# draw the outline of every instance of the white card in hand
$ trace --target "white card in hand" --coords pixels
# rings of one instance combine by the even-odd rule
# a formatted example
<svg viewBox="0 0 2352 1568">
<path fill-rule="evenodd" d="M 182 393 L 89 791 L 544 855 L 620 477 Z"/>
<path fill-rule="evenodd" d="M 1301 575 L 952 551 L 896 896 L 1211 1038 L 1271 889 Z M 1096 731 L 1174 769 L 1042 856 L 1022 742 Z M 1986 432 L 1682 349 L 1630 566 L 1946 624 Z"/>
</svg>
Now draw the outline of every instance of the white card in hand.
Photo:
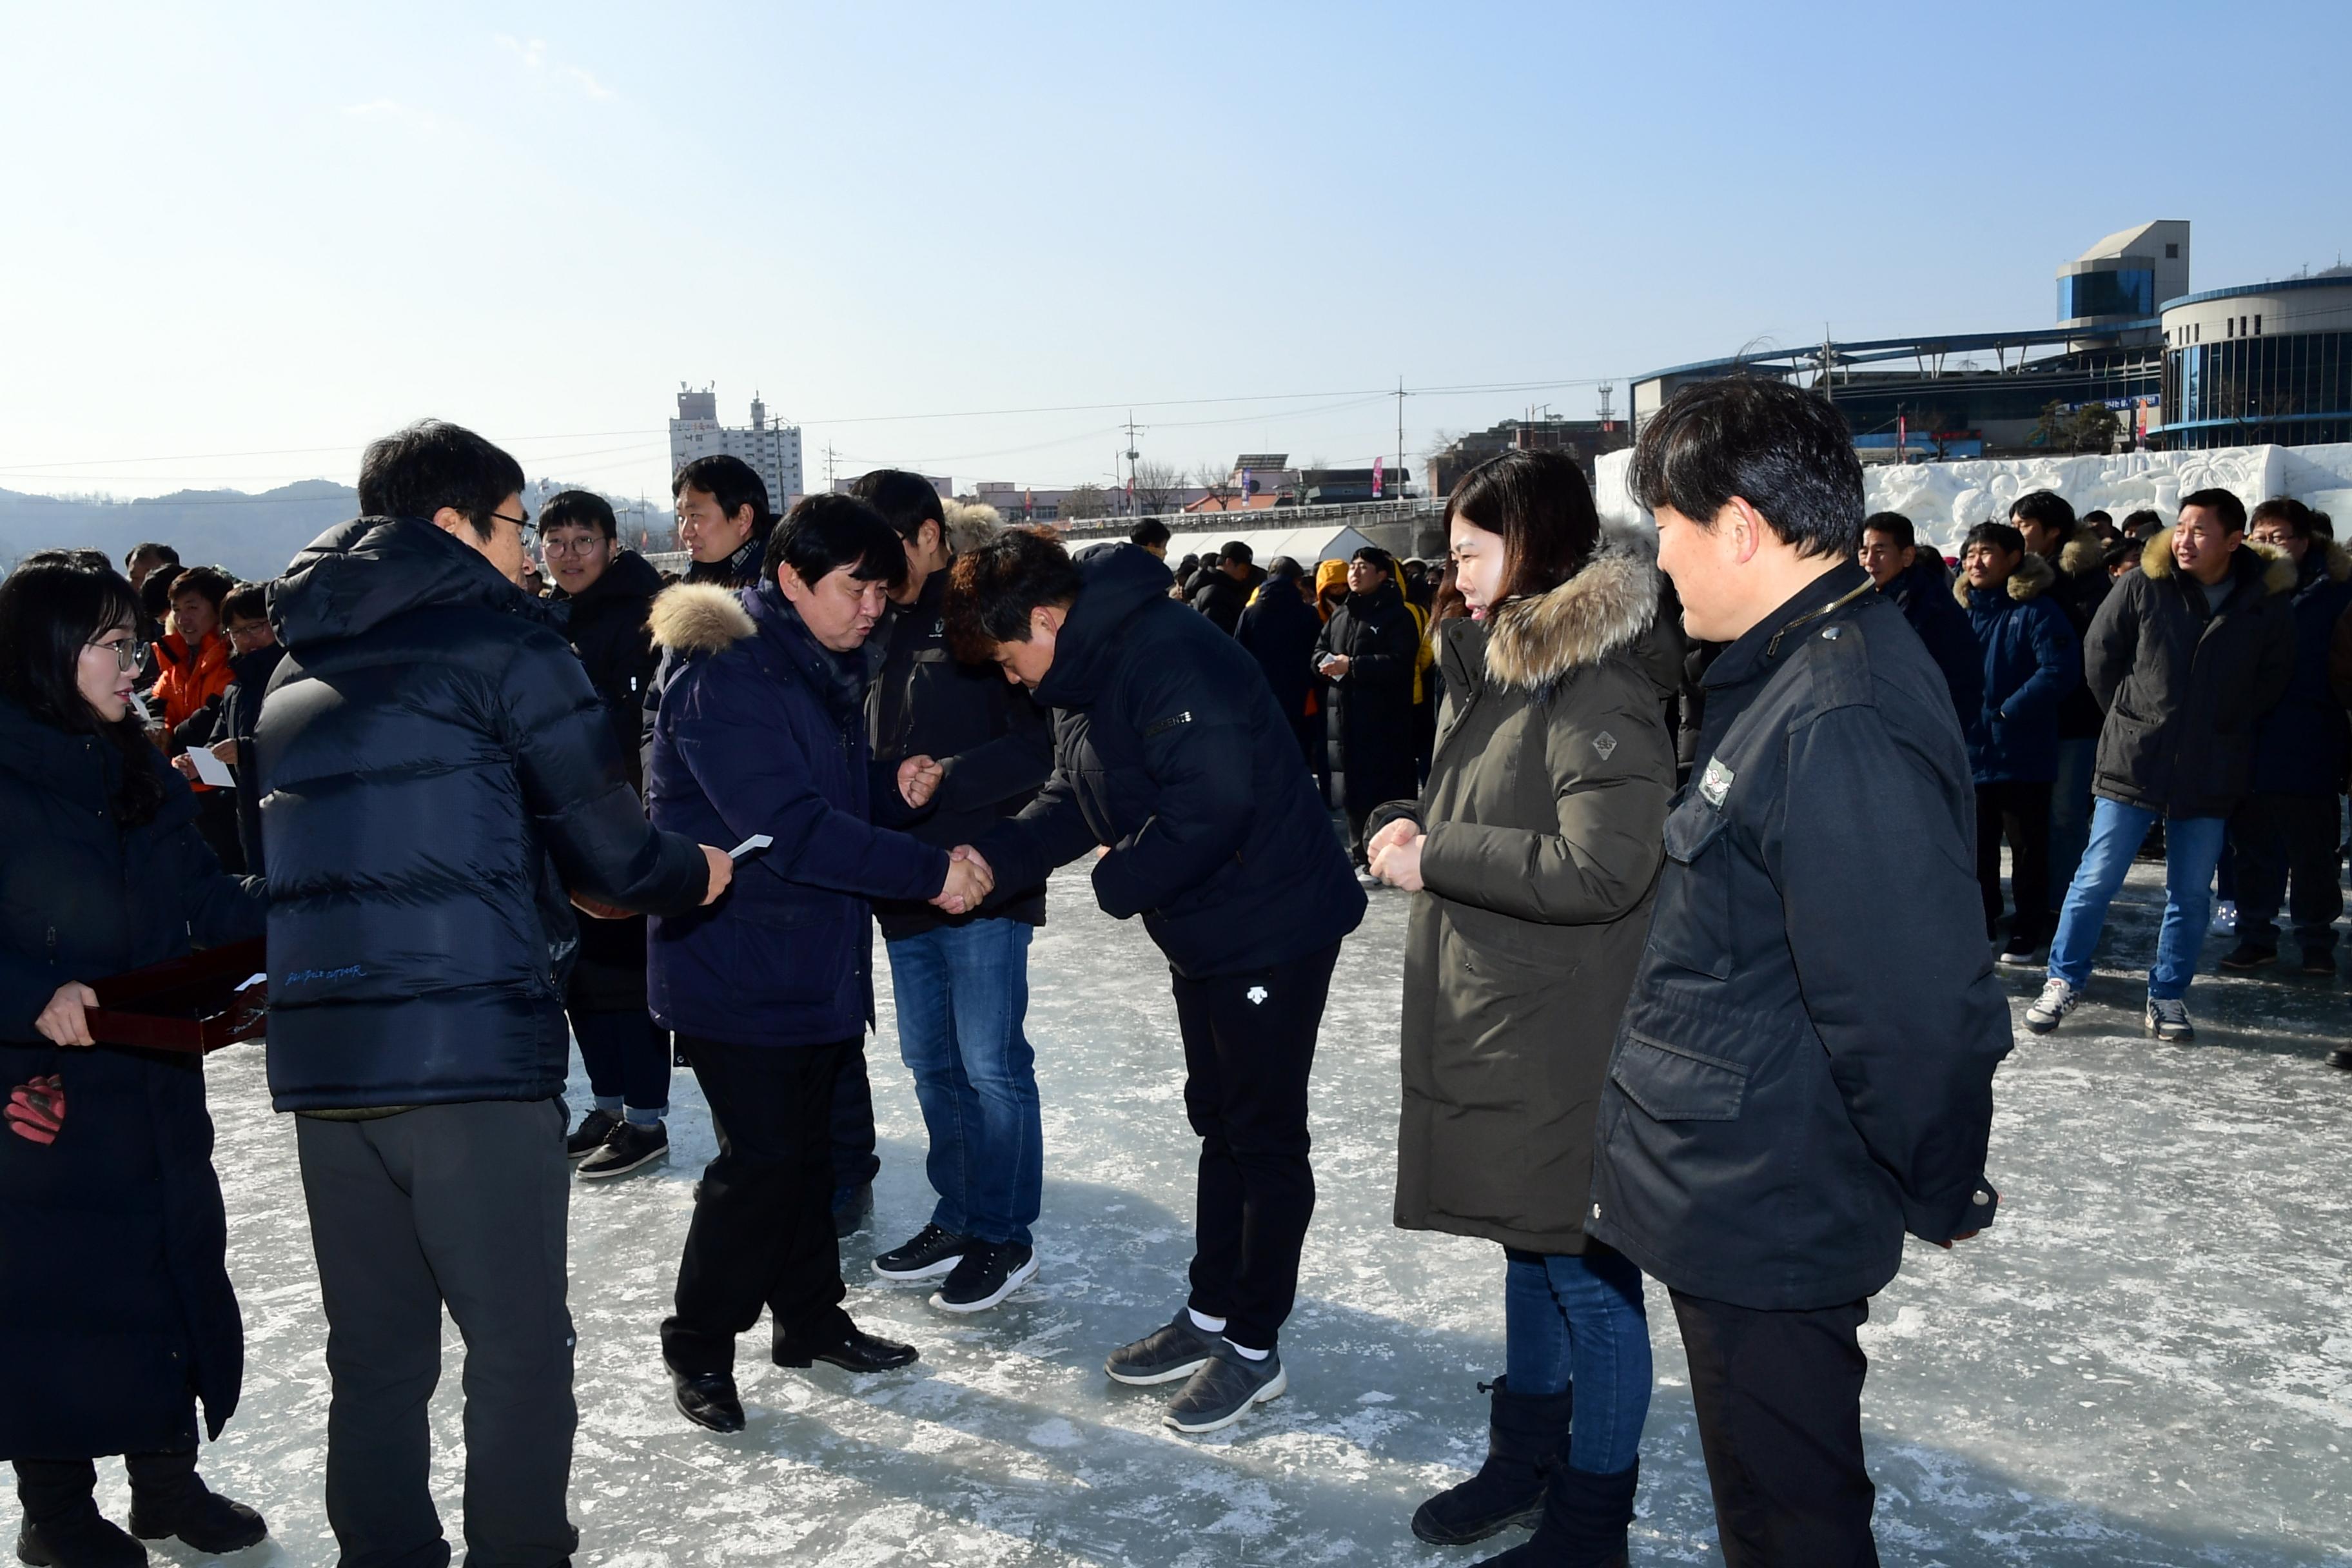
<svg viewBox="0 0 2352 1568">
<path fill-rule="evenodd" d="M 208 747 L 200 746 L 190 749 L 186 753 L 193 761 L 201 782 L 217 788 L 235 788 L 236 781 L 232 771 L 213 753 Z"/>
<path fill-rule="evenodd" d="M 748 855 L 768 848 L 774 842 L 770 835 L 752 835 L 730 851 L 730 859 L 739 861 Z"/>
</svg>

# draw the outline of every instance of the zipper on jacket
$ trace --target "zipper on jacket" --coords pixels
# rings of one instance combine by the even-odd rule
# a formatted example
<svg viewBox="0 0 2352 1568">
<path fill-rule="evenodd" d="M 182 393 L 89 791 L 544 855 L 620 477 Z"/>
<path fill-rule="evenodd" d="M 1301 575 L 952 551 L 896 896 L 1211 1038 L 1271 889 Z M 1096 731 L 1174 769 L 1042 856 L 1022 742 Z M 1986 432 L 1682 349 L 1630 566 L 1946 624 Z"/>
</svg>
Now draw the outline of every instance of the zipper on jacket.
<svg viewBox="0 0 2352 1568">
<path fill-rule="evenodd" d="M 1140 739 L 1148 740 L 1174 728 L 1193 721 L 1193 716 L 1188 710 L 1148 725 L 1141 732 Z"/>
</svg>

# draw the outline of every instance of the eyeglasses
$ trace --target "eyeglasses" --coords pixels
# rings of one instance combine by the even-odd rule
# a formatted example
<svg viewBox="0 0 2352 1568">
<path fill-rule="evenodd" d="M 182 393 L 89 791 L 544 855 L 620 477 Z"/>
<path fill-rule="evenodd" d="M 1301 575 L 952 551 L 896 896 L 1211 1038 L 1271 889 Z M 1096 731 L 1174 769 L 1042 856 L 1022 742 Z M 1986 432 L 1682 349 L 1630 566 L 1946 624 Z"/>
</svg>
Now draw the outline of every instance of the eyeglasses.
<svg viewBox="0 0 2352 1568">
<path fill-rule="evenodd" d="M 532 525 L 530 517 L 527 509 L 521 517 L 510 516 L 502 512 L 494 511 L 490 514 L 494 520 L 504 521 L 515 524 L 520 533 L 527 536 L 530 533 Z"/>
<path fill-rule="evenodd" d="M 95 641 L 89 643 L 87 647 L 110 652 L 114 658 L 118 669 L 124 672 L 135 670 L 138 664 L 138 649 L 134 640 L 127 637 L 118 641 Z"/>
<path fill-rule="evenodd" d="M 593 552 L 606 542 L 601 533 L 590 533 L 573 536 L 541 536 L 541 548 L 548 557 L 575 555 L 586 555 Z"/>
</svg>

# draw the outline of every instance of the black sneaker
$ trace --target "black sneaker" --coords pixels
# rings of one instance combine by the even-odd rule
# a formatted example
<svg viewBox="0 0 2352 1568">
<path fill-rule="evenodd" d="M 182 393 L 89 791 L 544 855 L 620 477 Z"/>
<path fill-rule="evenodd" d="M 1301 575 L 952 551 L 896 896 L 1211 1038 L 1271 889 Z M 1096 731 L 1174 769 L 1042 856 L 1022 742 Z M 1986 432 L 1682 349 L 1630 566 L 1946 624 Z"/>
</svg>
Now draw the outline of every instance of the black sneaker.
<svg viewBox="0 0 2352 1568">
<path fill-rule="evenodd" d="M 975 1245 L 970 1238 L 946 1231 L 935 1224 L 928 1224 L 916 1236 L 905 1243 L 873 1258 L 874 1271 L 891 1279 L 918 1280 L 946 1276 L 955 1269 L 968 1248 Z"/>
<path fill-rule="evenodd" d="M 1255 1361 L 1246 1358 L 1222 1342 L 1213 1357 L 1193 1374 L 1169 1406 L 1163 1424 L 1181 1433 L 1198 1435 L 1234 1426 L 1251 1406 L 1272 1400 L 1287 1391 L 1286 1374 L 1276 1352 Z"/>
<path fill-rule="evenodd" d="M 2352 1044 L 2337 1047 L 2332 1051 L 2326 1059 L 2327 1065 L 2337 1069 L 2352 1072 Z"/>
<path fill-rule="evenodd" d="M 575 1160 L 581 1159 L 599 1149 L 614 1130 L 622 1123 L 622 1118 L 593 1107 L 565 1141 L 566 1158 Z"/>
<path fill-rule="evenodd" d="M 1223 1340 L 1196 1327 L 1188 1310 L 1181 1310 L 1171 1323 L 1113 1352 L 1106 1363 L 1106 1372 L 1114 1381 L 1131 1385 L 1152 1385 L 1189 1378 L 1214 1355 Z"/>
<path fill-rule="evenodd" d="M 2335 978 L 2338 973 L 2336 956 L 2333 949 L 2312 947 L 2304 950 L 2300 969 L 2302 973 Z"/>
<path fill-rule="evenodd" d="M 580 1163 L 578 1174 L 583 1180 L 620 1176 L 667 1156 L 670 1145 L 664 1124 L 643 1125 L 624 1121 L 614 1129 L 603 1145 Z"/>
<path fill-rule="evenodd" d="M 954 1312 L 971 1313 L 992 1308 L 1037 1274 L 1038 1265 L 1032 1247 L 1014 1242 L 994 1243 L 974 1241 L 938 1290 L 929 1299 L 933 1307 Z"/>
<path fill-rule="evenodd" d="M 2021 968 L 2036 967 L 2037 946 L 2030 943 L 2021 947 L 2015 945 L 2012 938 L 2011 943 L 2003 947 L 1997 958 L 1998 964 L 2004 967 Z"/>
<path fill-rule="evenodd" d="M 2270 965 L 2276 962 L 2277 954 L 2274 949 L 2266 949 L 2249 942 L 2241 942 L 2233 950 L 2221 959 L 2219 963 L 2222 969 L 2236 972 L 2244 972 Z"/>
</svg>

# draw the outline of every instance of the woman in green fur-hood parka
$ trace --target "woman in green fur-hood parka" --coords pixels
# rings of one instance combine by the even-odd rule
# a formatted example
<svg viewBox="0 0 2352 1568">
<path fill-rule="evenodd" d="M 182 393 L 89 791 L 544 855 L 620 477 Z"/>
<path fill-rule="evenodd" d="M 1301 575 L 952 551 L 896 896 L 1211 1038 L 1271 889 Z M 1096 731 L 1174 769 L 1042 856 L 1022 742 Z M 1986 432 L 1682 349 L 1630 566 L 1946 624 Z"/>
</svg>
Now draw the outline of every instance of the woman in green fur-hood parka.
<svg viewBox="0 0 2352 1568">
<path fill-rule="evenodd" d="M 1507 1375 L 1495 1384 L 1489 1457 L 1477 1477 L 1423 1505 L 1413 1528 L 1426 1541 L 1461 1541 L 1541 1515 L 1538 1542 L 1622 1541 L 1652 1374 L 1639 1272 L 1628 1260 L 1585 1235 L 1596 1112 L 1621 1014 L 1645 938 L 1675 764 L 1661 689 L 1657 618 L 1662 584 L 1650 538 L 1601 531 L 1581 469 L 1561 453 L 1510 452 L 1466 476 L 1448 502 L 1452 547 L 1474 619 L 1449 624 L 1443 653 L 1447 697 L 1430 778 L 1413 816 L 1381 830 L 1373 870 L 1415 893 L 1408 933 L 1402 1027 L 1402 1088 L 1396 1224 L 1495 1240 L 1506 1249 Z"/>
</svg>

